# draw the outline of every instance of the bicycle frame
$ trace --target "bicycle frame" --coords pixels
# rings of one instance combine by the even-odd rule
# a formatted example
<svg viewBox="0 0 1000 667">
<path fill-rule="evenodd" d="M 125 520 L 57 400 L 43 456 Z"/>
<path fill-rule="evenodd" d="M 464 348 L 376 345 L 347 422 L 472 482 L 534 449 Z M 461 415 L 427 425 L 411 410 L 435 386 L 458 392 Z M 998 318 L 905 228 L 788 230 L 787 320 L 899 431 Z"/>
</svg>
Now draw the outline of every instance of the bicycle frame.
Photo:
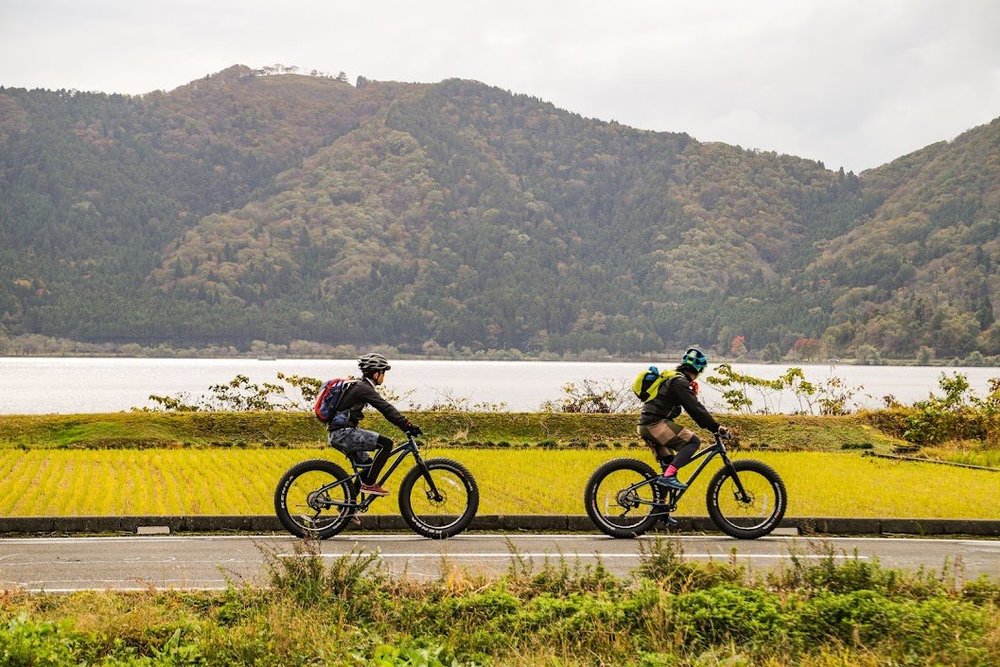
<svg viewBox="0 0 1000 667">
<path fill-rule="evenodd" d="M 407 436 L 407 440 L 394 447 L 390 452 L 389 457 L 396 455 L 377 482 L 380 486 L 385 482 L 410 454 L 414 457 L 416 466 L 420 468 L 428 483 L 434 500 L 439 500 L 441 496 L 426 468 L 418 446 L 413 436 Z M 345 503 L 332 501 L 331 506 L 344 507 L 358 511 L 365 512 L 374 501 L 381 496 L 362 494 L 362 500 L 358 502 Z M 346 478 L 360 483 L 362 471 L 351 461 L 353 474 Z M 341 483 L 342 479 L 322 487 L 312 494 L 318 495 Z"/>
<path fill-rule="evenodd" d="M 715 433 L 715 444 L 696 453 L 689 463 L 703 459 L 693 473 L 689 476 L 686 489 L 681 490 L 675 489 L 667 489 L 667 498 L 662 502 L 649 502 L 639 499 L 633 501 L 642 504 L 649 504 L 659 508 L 664 508 L 667 514 L 674 511 L 679 500 L 692 485 L 711 460 L 717 456 L 721 456 L 724 466 L 730 469 L 738 490 L 740 499 L 746 502 L 750 500 L 729 457 L 723 439 Z M 650 478 L 632 485 L 625 489 L 624 492 L 632 492 L 646 485 L 651 485 L 655 478 Z"/>
</svg>

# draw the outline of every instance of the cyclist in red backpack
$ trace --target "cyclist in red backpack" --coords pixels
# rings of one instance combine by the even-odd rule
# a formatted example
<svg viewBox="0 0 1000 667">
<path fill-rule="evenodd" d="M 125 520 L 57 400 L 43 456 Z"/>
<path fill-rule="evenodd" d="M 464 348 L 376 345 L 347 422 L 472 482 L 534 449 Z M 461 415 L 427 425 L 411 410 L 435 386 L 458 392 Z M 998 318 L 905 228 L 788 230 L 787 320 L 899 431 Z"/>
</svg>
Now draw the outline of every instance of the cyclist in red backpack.
<svg viewBox="0 0 1000 667">
<path fill-rule="evenodd" d="M 373 495 L 385 496 L 389 492 L 378 484 L 378 476 L 388 459 L 394 442 L 389 438 L 376 432 L 358 428 L 358 423 L 364 418 L 363 411 L 367 404 L 375 407 L 388 421 L 401 429 L 405 434 L 415 436 L 422 435 L 422 430 L 413 424 L 390 403 L 376 392 L 376 387 L 384 383 L 386 373 L 391 367 L 386 358 L 379 353 L 368 353 L 359 358 L 358 364 L 363 377 L 346 388 L 337 406 L 337 413 L 346 413 L 347 417 L 343 426 L 334 426 L 332 418 L 329 424 L 328 443 L 346 454 L 356 467 L 364 470 L 361 481 L 361 491 Z M 378 450 L 373 460 L 369 452 Z"/>
</svg>

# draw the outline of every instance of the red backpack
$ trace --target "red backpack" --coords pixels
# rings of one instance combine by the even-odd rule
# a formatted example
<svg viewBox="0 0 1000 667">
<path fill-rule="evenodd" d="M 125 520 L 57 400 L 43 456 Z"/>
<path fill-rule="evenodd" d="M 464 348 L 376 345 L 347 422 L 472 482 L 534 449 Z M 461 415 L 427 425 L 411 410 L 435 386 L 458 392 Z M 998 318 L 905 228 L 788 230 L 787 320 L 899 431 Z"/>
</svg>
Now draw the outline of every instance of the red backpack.
<svg viewBox="0 0 1000 667">
<path fill-rule="evenodd" d="M 316 417 L 319 421 L 330 426 L 342 427 L 347 424 L 349 417 L 347 411 L 338 414 L 337 410 L 345 392 L 356 380 L 340 378 L 334 378 L 324 383 L 318 392 L 313 410 Z"/>
</svg>

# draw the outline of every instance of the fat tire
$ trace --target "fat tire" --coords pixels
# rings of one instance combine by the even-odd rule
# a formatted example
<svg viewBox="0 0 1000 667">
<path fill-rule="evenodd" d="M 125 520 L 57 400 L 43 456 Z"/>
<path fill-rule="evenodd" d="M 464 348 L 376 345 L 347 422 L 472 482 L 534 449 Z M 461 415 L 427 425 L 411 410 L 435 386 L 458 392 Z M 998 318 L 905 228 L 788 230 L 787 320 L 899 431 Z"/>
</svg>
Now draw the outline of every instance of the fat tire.
<svg viewBox="0 0 1000 667">
<path fill-rule="evenodd" d="M 735 525 L 725 517 L 719 507 L 718 499 L 724 483 L 732 477 L 732 470 L 724 466 L 710 480 L 706 494 L 706 502 L 710 518 L 723 533 L 737 539 L 755 539 L 768 535 L 780 524 L 787 508 L 787 495 L 784 483 L 779 474 L 768 465 L 760 461 L 747 459 L 731 461 L 737 473 L 745 471 L 759 474 L 767 480 L 774 494 L 775 506 L 773 510 L 766 518 L 762 518 L 761 524 L 751 528 L 745 528 Z"/>
<path fill-rule="evenodd" d="M 290 486 L 300 476 L 308 472 L 320 471 L 326 473 L 339 480 L 351 477 L 345 470 L 335 463 L 321 459 L 312 459 L 298 463 L 291 468 L 282 476 L 277 485 L 274 496 L 274 504 L 275 512 L 282 526 L 290 533 L 300 538 L 313 539 L 326 539 L 334 536 L 341 532 L 349 522 L 350 512 L 345 510 L 328 526 L 320 530 L 308 530 L 295 521 L 292 517 L 287 507 L 287 494 Z M 351 501 L 356 501 L 359 490 L 356 480 L 348 480 Z"/>
<path fill-rule="evenodd" d="M 610 474 L 623 470 L 629 470 L 637 473 L 647 479 L 657 475 L 653 468 L 644 462 L 630 458 L 618 458 L 607 462 L 598 467 L 589 479 L 586 485 L 584 495 L 585 508 L 590 519 L 600 531 L 614 538 L 625 539 L 638 537 L 651 530 L 661 517 L 653 512 L 650 506 L 651 514 L 632 526 L 625 527 L 612 523 L 597 507 L 598 501 L 597 493 L 601 482 Z M 661 490 L 655 484 L 652 488 L 654 498 L 658 501 L 662 500 Z"/>
<path fill-rule="evenodd" d="M 423 469 L 418 465 L 411 469 L 401 482 L 398 497 L 401 516 L 409 527 L 419 535 L 432 539 L 445 539 L 459 534 L 468 527 L 476 515 L 479 503 L 479 491 L 477 483 L 470 471 L 459 462 L 445 458 L 425 459 Z M 433 470 L 447 470 L 455 474 L 461 481 L 466 491 L 467 503 L 463 512 L 455 521 L 443 527 L 432 526 L 421 521 L 413 509 L 410 497 L 415 485 L 424 477 L 424 468 L 433 476 Z"/>
</svg>

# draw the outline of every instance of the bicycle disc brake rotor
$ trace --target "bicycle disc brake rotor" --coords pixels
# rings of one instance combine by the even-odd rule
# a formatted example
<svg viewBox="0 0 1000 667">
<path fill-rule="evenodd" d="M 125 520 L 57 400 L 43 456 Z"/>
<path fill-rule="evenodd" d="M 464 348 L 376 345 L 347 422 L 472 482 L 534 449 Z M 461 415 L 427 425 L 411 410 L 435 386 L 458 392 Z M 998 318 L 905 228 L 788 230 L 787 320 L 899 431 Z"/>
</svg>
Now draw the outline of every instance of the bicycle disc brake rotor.
<svg viewBox="0 0 1000 667">
<path fill-rule="evenodd" d="M 453 487 L 454 490 L 461 491 L 463 486 L 450 477 L 444 477 L 436 480 L 436 491 L 431 489 L 428 484 L 425 491 L 428 501 L 435 505 L 443 505 L 447 503 L 448 499 L 447 489 L 444 488 L 445 485 Z"/>
<path fill-rule="evenodd" d="M 427 499 L 431 504 L 438 505 L 444 505 L 447 501 L 447 496 L 439 488 L 436 492 L 429 488 L 424 491 Z"/>
</svg>

